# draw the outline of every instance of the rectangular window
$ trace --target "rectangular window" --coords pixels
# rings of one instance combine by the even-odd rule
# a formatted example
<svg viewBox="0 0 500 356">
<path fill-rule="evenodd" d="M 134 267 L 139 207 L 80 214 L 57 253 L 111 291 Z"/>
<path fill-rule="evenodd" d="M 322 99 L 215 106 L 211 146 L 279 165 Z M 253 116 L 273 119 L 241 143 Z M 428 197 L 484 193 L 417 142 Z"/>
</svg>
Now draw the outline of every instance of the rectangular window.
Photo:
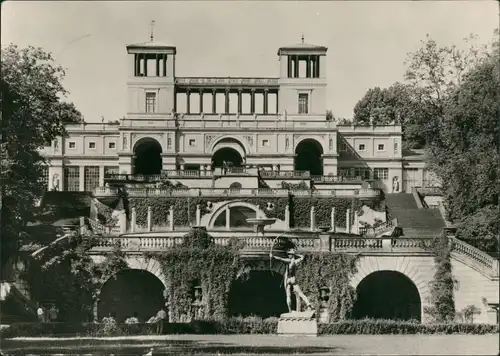
<svg viewBox="0 0 500 356">
<path fill-rule="evenodd" d="M 112 175 L 118 174 L 119 172 L 119 167 L 117 166 L 105 166 L 104 169 L 104 176 L 106 177 L 110 177 Z"/>
<path fill-rule="evenodd" d="M 389 179 L 388 178 L 388 168 L 375 168 L 374 171 L 374 179 L 385 180 Z"/>
<path fill-rule="evenodd" d="M 96 143 L 94 142 L 89 142 L 89 149 L 95 149 L 96 147 Z"/>
<path fill-rule="evenodd" d="M 398 153 L 399 148 L 398 147 L 398 142 L 396 142 L 398 141 L 394 142 L 394 153 Z"/>
<path fill-rule="evenodd" d="M 189 146 L 195 146 L 195 139 L 189 139 Z"/>
<path fill-rule="evenodd" d="M 263 140 L 262 141 L 262 146 L 265 147 L 269 147 L 269 140 L 265 139 Z"/>
<path fill-rule="evenodd" d="M 308 97 L 309 95 L 304 93 L 300 93 L 298 97 L 298 113 L 301 114 L 307 114 L 308 112 Z"/>
<path fill-rule="evenodd" d="M 84 171 L 84 190 L 88 192 L 92 192 L 95 188 L 99 186 L 99 166 L 85 166 Z"/>
<path fill-rule="evenodd" d="M 68 167 L 64 167 L 64 189 L 67 191 L 79 191 L 80 187 L 80 168 L 77 166 L 66 166 Z"/>
<path fill-rule="evenodd" d="M 70 141 L 68 145 L 69 148 L 71 149 L 75 149 L 76 147 L 76 143 L 74 141 Z"/>
<path fill-rule="evenodd" d="M 116 143 L 114 142 L 109 142 L 108 145 L 109 149 L 115 149 L 116 147 Z"/>
<path fill-rule="evenodd" d="M 146 93 L 146 113 L 155 113 L 156 109 L 156 93 Z"/>
<path fill-rule="evenodd" d="M 358 149 L 360 151 L 365 151 L 365 144 L 359 144 Z"/>
<path fill-rule="evenodd" d="M 42 168 L 41 184 L 42 182 L 43 186 L 44 191 L 47 191 L 49 188 L 49 167 L 46 166 Z"/>
<path fill-rule="evenodd" d="M 384 151 L 385 149 L 385 148 L 384 144 L 378 144 L 377 149 L 379 151 Z"/>
<path fill-rule="evenodd" d="M 369 180 L 371 175 L 371 170 L 368 168 L 355 168 L 355 177 L 360 177 L 365 180 Z"/>
<path fill-rule="evenodd" d="M 343 140 L 341 140 L 340 143 L 339 151 L 342 152 L 347 152 L 347 143 Z"/>
</svg>

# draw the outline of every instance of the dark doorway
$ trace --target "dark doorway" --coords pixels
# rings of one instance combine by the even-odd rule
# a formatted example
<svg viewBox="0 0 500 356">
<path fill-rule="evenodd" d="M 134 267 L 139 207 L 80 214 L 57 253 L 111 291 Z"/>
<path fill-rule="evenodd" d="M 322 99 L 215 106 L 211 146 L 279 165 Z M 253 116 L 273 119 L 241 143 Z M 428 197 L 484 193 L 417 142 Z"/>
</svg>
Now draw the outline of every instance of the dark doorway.
<svg viewBox="0 0 500 356">
<path fill-rule="evenodd" d="M 162 151 L 161 145 L 154 139 L 146 139 L 137 144 L 134 151 L 134 174 L 142 174 L 147 175 L 156 174 L 160 174 L 162 169 L 162 159 L 161 155 Z"/>
<path fill-rule="evenodd" d="M 230 315 L 235 316 L 259 316 L 263 318 L 270 317 L 279 317 L 280 314 L 288 312 L 285 292 L 283 284 L 283 276 L 277 272 L 269 271 L 251 271 L 246 275 L 241 277 L 232 283 L 231 289 L 229 295 L 229 307 Z"/>
<path fill-rule="evenodd" d="M 223 167 L 223 161 L 226 161 L 228 163 L 232 163 L 232 167 L 241 167 L 243 162 L 243 158 L 241 156 L 239 152 L 232 148 L 228 147 L 224 147 L 216 151 L 213 156 L 212 161 L 213 167 Z"/>
<path fill-rule="evenodd" d="M 99 320 L 110 315 L 115 315 L 118 322 L 124 322 L 127 318 L 132 317 L 136 314 L 140 322 L 145 322 L 157 313 L 164 304 L 164 298 L 163 294 L 164 288 L 163 284 L 156 276 L 149 272 L 144 270 L 129 269 L 121 271 L 117 274 L 109 279 L 103 286 L 99 297 L 98 312 Z"/>
<path fill-rule="evenodd" d="M 298 171 L 309 171 L 311 175 L 323 175 L 323 161 L 322 157 L 323 151 L 321 144 L 317 141 L 313 139 L 307 139 L 300 142 L 296 148 L 295 153 L 294 169 Z"/>
<path fill-rule="evenodd" d="M 405 320 L 416 320 L 421 321 L 421 302 L 419 293 L 417 288 L 411 280 L 402 273 L 394 271 L 379 271 L 370 274 L 361 281 L 357 288 L 357 299 L 353 309 L 353 316 L 357 319 L 369 318 L 378 319 Z"/>
</svg>

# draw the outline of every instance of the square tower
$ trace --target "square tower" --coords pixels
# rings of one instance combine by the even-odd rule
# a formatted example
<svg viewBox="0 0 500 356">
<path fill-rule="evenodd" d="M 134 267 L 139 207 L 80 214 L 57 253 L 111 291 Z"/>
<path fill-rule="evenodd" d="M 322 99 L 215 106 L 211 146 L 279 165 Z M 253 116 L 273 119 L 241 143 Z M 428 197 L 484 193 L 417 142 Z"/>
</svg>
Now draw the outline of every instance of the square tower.
<svg viewBox="0 0 500 356">
<path fill-rule="evenodd" d="M 279 97 L 279 111 L 284 113 L 285 109 L 289 115 L 297 116 L 324 116 L 326 112 L 326 56 L 327 48 L 323 46 L 315 45 L 304 43 L 304 38 L 302 35 L 302 42 L 298 44 L 279 48 L 278 53 L 280 64 L 280 73 L 279 82 L 280 86 Z"/>
<path fill-rule="evenodd" d="M 151 38 L 151 41 L 127 46 L 127 51 L 129 55 L 129 74 L 127 83 L 128 95 L 128 103 L 127 114 L 137 116 L 148 118 L 155 116 L 156 117 L 172 113 L 175 109 L 175 63 L 176 47 L 154 41 Z"/>
</svg>

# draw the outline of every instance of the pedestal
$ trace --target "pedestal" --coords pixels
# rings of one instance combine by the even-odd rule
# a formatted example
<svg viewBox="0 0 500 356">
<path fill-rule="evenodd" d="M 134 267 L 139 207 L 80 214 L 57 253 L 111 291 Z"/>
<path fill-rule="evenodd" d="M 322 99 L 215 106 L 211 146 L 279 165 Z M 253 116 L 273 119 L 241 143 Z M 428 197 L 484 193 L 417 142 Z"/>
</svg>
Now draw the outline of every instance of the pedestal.
<svg viewBox="0 0 500 356">
<path fill-rule="evenodd" d="M 318 331 L 317 322 L 315 315 L 315 311 L 310 311 L 298 312 L 294 311 L 294 312 L 282 314 L 278 322 L 278 334 L 282 335 L 303 336 L 317 336 Z"/>
</svg>

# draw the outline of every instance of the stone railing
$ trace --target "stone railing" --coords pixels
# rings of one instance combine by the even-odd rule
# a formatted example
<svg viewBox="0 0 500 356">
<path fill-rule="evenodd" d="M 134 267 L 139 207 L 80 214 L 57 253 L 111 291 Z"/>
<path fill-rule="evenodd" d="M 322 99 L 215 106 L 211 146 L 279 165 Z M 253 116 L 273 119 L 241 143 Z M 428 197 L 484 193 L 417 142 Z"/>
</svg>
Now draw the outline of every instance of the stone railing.
<svg viewBox="0 0 500 356">
<path fill-rule="evenodd" d="M 286 189 L 256 188 L 257 189 L 246 188 L 234 189 L 212 188 L 196 188 L 174 189 L 136 188 L 127 188 L 127 191 L 130 197 L 141 197 L 145 196 L 162 197 L 170 196 L 175 197 L 202 196 L 207 197 L 230 196 L 264 196 L 283 197 L 288 196 L 290 190 Z M 334 196 L 349 197 L 357 196 L 357 190 L 342 190 L 320 189 L 315 190 L 291 190 L 290 192 L 296 196 L 319 196 L 330 197 Z"/>
<path fill-rule="evenodd" d="M 374 228 L 373 227 L 365 226 L 360 226 L 359 229 L 359 234 L 362 235 L 366 235 L 375 236 L 383 232 L 389 231 L 391 229 L 398 226 L 398 221 L 395 217 L 395 219 L 390 220 L 380 224 L 380 225 Z"/>
<path fill-rule="evenodd" d="M 308 171 L 281 171 L 273 170 L 274 171 L 268 170 L 260 170 L 259 175 L 263 178 L 300 178 L 309 179 L 310 177 L 310 172 Z"/>
<path fill-rule="evenodd" d="M 430 252 L 434 238 L 430 237 L 412 238 L 374 238 L 352 237 L 332 237 L 326 236 L 326 241 L 318 234 L 310 236 L 300 237 L 292 241 L 297 244 L 298 251 L 305 252 L 333 251 L 358 253 L 363 252 L 379 252 L 383 253 L 392 252 Z M 93 252 L 107 251 L 117 244 L 126 252 L 143 251 L 161 251 L 178 245 L 182 243 L 183 239 L 183 235 L 159 237 L 151 236 L 128 236 L 105 237 L 100 238 L 97 245 L 93 248 Z M 275 236 L 264 237 L 256 236 L 243 236 L 239 239 L 244 243 L 243 252 L 248 253 L 257 252 L 268 253 L 274 241 Z M 224 246 L 229 244 L 231 237 L 223 236 L 214 237 L 214 242 L 218 245 Z"/>
<path fill-rule="evenodd" d="M 478 249 L 465 242 L 458 239 L 454 237 L 450 237 L 450 241 L 452 244 L 452 254 L 456 254 L 467 257 L 467 261 L 472 262 L 473 265 L 484 273 L 491 276 L 498 277 L 499 275 L 499 261 Z"/>
<path fill-rule="evenodd" d="M 442 194 L 442 189 L 439 187 L 417 187 L 416 190 L 419 194 L 423 196 L 431 195 L 436 195 L 441 196 Z"/>
<path fill-rule="evenodd" d="M 364 180 L 360 177 L 338 176 L 332 176 L 325 175 L 321 176 L 312 176 L 311 179 L 312 180 L 316 183 L 362 183 Z"/>
</svg>

